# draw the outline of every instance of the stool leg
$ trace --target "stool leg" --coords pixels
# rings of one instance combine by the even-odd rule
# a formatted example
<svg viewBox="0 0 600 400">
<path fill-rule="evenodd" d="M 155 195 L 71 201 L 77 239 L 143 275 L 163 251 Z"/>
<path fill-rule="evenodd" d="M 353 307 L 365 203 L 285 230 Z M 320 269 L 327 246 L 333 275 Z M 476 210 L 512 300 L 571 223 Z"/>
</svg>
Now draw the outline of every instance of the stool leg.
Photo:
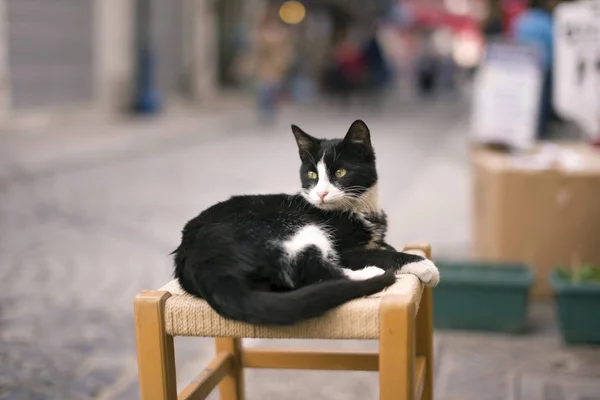
<svg viewBox="0 0 600 400">
<path fill-rule="evenodd" d="M 379 353 L 379 364 L 380 400 L 413 400 L 415 389 L 414 381 L 415 375 L 415 305 L 411 303 L 407 304 L 396 300 L 394 294 L 383 297 L 380 307 L 380 330 Z"/>
<path fill-rule="evenodd" d="M 241 339 L 233 338 L 215 338 L 217 354 L 224 352 L 232 355 L 232 361 L 231 372 L 225 376 L 219 385 L 220 399 L 223 400 L 244 400 L 245 396 L 244 387 L 243 369 L 241 357 L 242 353 L 242 346 Z"/>
<path fill-rule="evenodd" d="M 141 400 L 176 400 L 177 396 L 173 341 L 172 336 L 166 334 L 164 320 L 164 304 L 171 293 L 156 291 L 144 291 L 137 295 L 134 301 L 134 313 L 138 359 L 138 364 L 140 391 Z"/>
<path fill-rule="evenodd" d="M 433 368 L 434 364 L 433 345 L 433 322 L 432 307 L 433 303 L 432 298 L 432 289 L 425 286 L 422 296 L 418 313 L 416 317 L 416 352 L 418 356 L 424 356 L 426 359 L 424 384 L 422 398 L 424 400 L 433 400 Z"/>
<path fill-rule="evenodd" d="M 433 369 L 434 365 L 433 342 L 433 308 L 432 289 L 425 286 L 422 296 L 418 313 L 416 317 L 416 352 L 418 356 L 422 356 L 426 357 L 425 376 L 422 398 L 424 400 L 433 400 Z M 423 251 L 428 259 L 431 259 L 431 246 L 424 244 L 415 246 L 415 248 Z"/>
</svg>

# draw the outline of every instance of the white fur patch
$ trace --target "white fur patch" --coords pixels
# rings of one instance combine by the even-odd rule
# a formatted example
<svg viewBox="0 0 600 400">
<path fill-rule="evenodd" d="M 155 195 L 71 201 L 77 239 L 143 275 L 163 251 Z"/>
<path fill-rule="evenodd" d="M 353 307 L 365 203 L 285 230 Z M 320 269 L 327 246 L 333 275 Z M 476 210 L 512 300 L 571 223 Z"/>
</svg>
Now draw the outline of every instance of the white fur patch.
<svg viewBox="0 0 600 400">
<path fill-rule="evenodd" d="M 348 278 L 352 280 L 365 280 L 381 275 L 386 271 L 378 267 L 374 266 L 367 266 L 360 270 L 352 270 L 344 268 L 343 271 Z"/>
<path fill-rule="evenodd" d="M 335 254 L 330 237 L 327 232 L 315 225 L 306 225 L 300 229 L 289 239 L 282 243 L 288 257 L 293 259 L 306 248 L 310 246 L 314 246 L 320 250 L 323 258 L 328 258 L 334 256 Z"/>
<path fill-rule="evenodd" d="M 439 271 L 432 261 L 427 259 L 416 262 L 407 264 L 401 267 L 399 274 L 412 274 L 418 277 L 421 282 L 430 287 L 435 287 L 439 283 L 440 277 Z"/>
<path fill-rule="evenodd" d="M 313 204 L 318 206 L 321 205 L 327 205 L 328 202 L 334 202 L 345 196 L 344 192 L 331 183 L 330 179 L 327 173 L 327 166 L 322 158 L 317 164 L 318 183 L 308 192 L 308 200 Z M 319 193 L 328 192 L 327 196 L 322 201 L 319 194 Z"/>
</svg>

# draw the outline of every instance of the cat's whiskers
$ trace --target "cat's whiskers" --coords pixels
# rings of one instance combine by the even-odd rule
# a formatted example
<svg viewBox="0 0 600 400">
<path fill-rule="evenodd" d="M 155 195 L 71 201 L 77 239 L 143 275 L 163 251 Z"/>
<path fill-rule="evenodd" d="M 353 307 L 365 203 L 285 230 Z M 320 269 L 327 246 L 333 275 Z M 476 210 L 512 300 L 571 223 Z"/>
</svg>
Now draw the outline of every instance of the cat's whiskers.
<svg viewBox="0 0 600 400">
<path fill-rule="evenodd" d="M 352 209 L 352 211 L 356 212 L 357 213 L 368 213 L 376 211 L 374 207 L 369 201 L 365 199 L 361 196 L 362 197 L 356 197 L 354 200 L 354 205 Z"/>
<path fill-rule="evenodd" d="M 361 193 L 357 192 L 350 192 L 346 191 L 329 198 L 327 203 L 320 205 L 320 208 L 332 210 L 348 211 L 358 213 L 376 213 L 379 211 L 377 206 L 374 202 L 372 196 L 365 196 L 366 192 Z"/>
<path fill-rule="evenodd" d="M 360 213 L 369 213 L 378 212 L 379 208 L 377 198 L 377 185 L 373 186 L 362 193 L 357 193 L 356 189 L 359 189 L 359 187 L 351 187 L 346 189 L 346 193 L 348 198 L 352 199 L 354 203 L 351 209 L 352 211 Z"/>
</svg>

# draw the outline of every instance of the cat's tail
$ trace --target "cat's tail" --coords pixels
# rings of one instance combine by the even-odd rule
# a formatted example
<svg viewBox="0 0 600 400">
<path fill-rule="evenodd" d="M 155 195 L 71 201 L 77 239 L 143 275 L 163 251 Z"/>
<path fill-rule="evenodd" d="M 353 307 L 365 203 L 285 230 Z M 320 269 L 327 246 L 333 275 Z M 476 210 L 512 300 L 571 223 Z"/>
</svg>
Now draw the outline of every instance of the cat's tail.
<svg viewBox="0 0 600 400">
<path fill-rule="evenodd" d="M 212 284 L 211 296 L 203 296 L 219 314 L 228 318 L 253 324 L 272 325 L 290 325 L 306 319 L 317 317 L 334 308 L 354 299 L 374 294 L 381 291 L 395 282 L 396 278 L 393 271 L 389 271 L 381 275 L 361 281 L 346 279 L 340 279 L 330 280 L 306 286 L 293 291 L 285 292 L 250 291 L 241 280 L 233 279 L 222 279 Z"/>
</svg>

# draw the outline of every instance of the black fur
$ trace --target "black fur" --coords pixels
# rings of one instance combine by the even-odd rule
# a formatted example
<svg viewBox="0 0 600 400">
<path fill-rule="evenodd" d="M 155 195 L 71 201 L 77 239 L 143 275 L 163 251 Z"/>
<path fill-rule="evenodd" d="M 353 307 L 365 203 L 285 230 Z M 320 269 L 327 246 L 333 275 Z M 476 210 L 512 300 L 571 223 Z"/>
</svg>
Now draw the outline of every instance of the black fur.
<svg viewBox="0 0 600 400">
<path fill-rule="evenodd" d="M 183 230 L 181 243 L 175 251 L 175 275 L 184 290 L 206 300 L 221 316 L 254 324 L 286 325 L 317 316 L 350 300 L 378 292 L 395 282 L 395 273 L 402 265 L 423 259 L 418 256 L 397 252 L 383 241 L 387 225 L 385 214 L 377 209 L 357 211 L 348 206 L 348 201 L 335 209 L 326 209 L 313 205 L 301 193 L 295 195 L 281 194 L 236 196 L 212 206 L 187 223 Z M 300 175 L 304 194 L 317 183 L 307 178 L 308 171 L 316 171 L 317 161 L 324 158 L 332 184 L 356 197 L 364 195 L 377 181 L 375 158 L 368 129 L 362 121 L 355 121 L 344 139 L 326 140 L 313 138 L 295 126 L 291 126 L 298 144 L 301 161 Z M 292 258 L 287 255 L 283 243 L 307 225 L 314 225 L 328 232 L 332 250 L 326 257 L 316 245 L 309 245 Z M 341 268 L 357 270 L 373 265 L 388 271 L 382 275 L 360 281 L 349 280 Z M 342 178 L 335 178 L 335 171 L 343 167 L 348 172 Z"/>
</svg>

